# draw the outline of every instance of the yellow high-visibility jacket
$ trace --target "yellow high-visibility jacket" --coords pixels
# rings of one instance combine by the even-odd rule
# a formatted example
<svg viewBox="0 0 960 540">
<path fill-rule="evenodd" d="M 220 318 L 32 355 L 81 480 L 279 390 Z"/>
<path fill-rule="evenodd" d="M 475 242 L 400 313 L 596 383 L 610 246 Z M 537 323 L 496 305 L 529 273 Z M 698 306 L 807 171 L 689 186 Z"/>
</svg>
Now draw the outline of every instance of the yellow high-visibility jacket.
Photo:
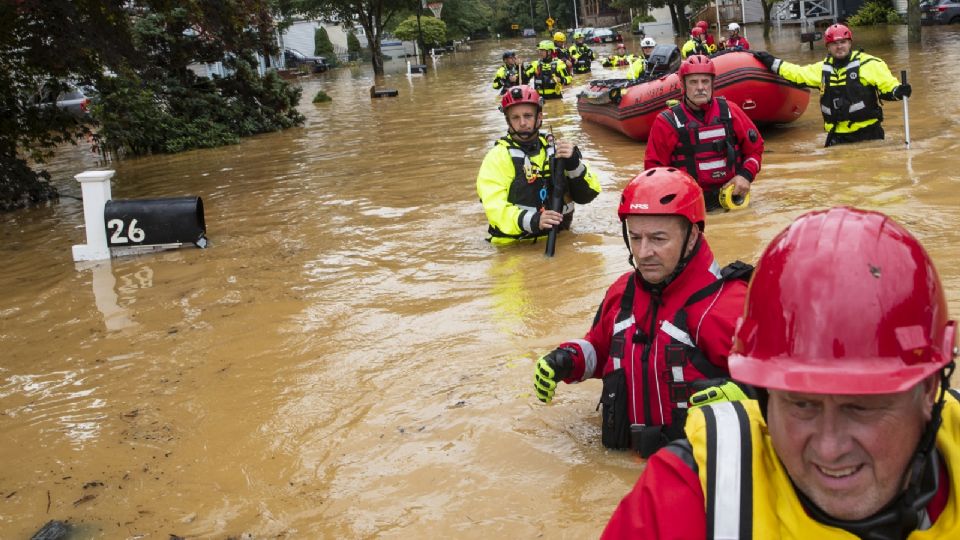
<svg viewBox="0 0 960 540">
<path fill-rule="evenodd" d="M 833 58 L 829 56 L 822 61 L 804 66 L 780 60 L 775 61 L 771 69 L 785 79 L 795 83 L 819 89 L 821 93 L 820 101 L 825 131 L 845 134 L 854 132 L 882 121 L 882 109 L 877 98 L 894 101 L 893 90 L 900 85 L 883 60 L 860 51 L 854 51 L 845 65 L 837 66 Z"/>
</svg>

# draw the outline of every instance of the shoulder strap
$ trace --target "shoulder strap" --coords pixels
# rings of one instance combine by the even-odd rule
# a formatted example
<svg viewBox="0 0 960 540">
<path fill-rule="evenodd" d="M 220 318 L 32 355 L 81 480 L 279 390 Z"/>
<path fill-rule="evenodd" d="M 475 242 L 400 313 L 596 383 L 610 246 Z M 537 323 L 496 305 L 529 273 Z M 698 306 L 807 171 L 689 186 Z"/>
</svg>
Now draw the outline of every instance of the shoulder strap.
<svg viewBox="0 0 960 540">
<path fill-rule="evenodd" d="M 752 276 L 754 268 L 753 266 L 738 260 L 728 265 L 720 270 L 720 278 L 691 295 L 683 305 L 684 308 L 699 302 L 712 295 L 721 287 L 724 282 L 738 279 L 748 281 Z"/>
<path fill-rule="evenodd" d="M 610 355 L 614 362 L 614 369 L 620 368 L 625 349 L 626 331 L 629 327 L 635 323 L 635 319 L 633 315 L 633 303 L 636 287 L 636 279 L 634 275 L 630 275 L 628 279 L 620 302 L 619 311 L 614 323 L 610 348 Z"/>
</svg>

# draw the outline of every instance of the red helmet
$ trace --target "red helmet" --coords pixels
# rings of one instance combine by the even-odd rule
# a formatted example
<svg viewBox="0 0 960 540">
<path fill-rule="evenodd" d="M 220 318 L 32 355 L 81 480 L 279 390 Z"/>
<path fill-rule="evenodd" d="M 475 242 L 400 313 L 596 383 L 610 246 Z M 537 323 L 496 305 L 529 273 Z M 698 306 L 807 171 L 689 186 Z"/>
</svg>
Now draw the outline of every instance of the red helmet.
<svg viewBox="0 0 960 540">
<path fill-rule="evenodd" d="M 527 103 L 536 105 L 539 109 L 543 104 L 543 100 L 536 90 L 528 86 L 516 86 L 509 89 L 504 95 L 501 101 L 499 108 L 501 112 L 505 113 L 509 107 L 519 104 Z"/>
<path fill-rule="evenodd" d="M 701 20 L 696 23 L 695 27 L 701 28 L 705 33 L 708 30 L 709 26 L 706 20 Z"/>
<path fill-rule="evenodd" d="M 681 65 L 679 71 L 679 77 L 683 80 L 687 75 L 696 74 L 707 74 L 712 76 L 716 76 L 716 70 L 713 61 L 708 57 L 704 55 L 690 55 Z"/>
<path fill-rule="evenodd" d="M 693 37 L 698 37 L 703 35 L 704 34 L 704 30 L 699 27 L 695 27 L 691 29 L 690 34 Z"/>
<path fill-rule="evenodd" d="M 897 223 L 880 213 L 842 207 L 805 214 L 774 238 L 761 257 L 750 284 L 744 315 L 738 323 L 728 368 L 735 379 L 760 387 L 819 394 L 879 394 L 905 391 L 950 363 L 954 354 L 956 323 L 948 320 L 947 306 L 939 277 L 931 261 L 919 242 Z"/>
<path fill-rule="evenodd" d="M 847 26 L 838 23 L 830 26 L 824 34 L 824 42 L 827 44 L 843 39 L 847 39 L 852 40 L 852 32 Z"/>
<path fill-rule="evenodd" d="M 618 216 L 622 222 L 630 215 L 678 215 L 683 216 L 703 230 L 706 212 L 702 188 L 685 172 L 677 168 L 658 167 L 645 170 L 633 178 L 624 189 L 618 209 Z"/>
</svg>

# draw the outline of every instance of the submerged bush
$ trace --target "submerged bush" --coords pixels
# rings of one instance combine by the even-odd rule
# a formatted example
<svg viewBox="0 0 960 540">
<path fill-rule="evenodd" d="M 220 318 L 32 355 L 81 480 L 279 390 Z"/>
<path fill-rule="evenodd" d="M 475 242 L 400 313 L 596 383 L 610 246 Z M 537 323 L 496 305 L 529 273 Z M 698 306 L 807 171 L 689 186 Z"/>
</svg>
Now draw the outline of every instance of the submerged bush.
<svg viewBox="0 0 960 540">
<path fill-rule="evenodd" d="M 849 18 L 848 22 L 850 26 L 869 26 L 883 24 L 901 24 L 902 20 L 889 1 L 881 0 L 871 0 L 863 5 L 857 12 L 857 13 Z"/>
</svg>

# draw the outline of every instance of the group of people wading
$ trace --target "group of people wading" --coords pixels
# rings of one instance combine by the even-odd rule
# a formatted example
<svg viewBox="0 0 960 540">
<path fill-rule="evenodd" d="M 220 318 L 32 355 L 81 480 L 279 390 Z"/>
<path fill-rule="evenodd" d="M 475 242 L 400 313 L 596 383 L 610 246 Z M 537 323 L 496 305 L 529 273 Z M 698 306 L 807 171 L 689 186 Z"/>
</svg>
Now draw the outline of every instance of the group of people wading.
<svg viewBox="0 0 960 540">
<path fill-rule="evenodd" d="M 602 379 L 600 440 L 606 448 L 634 451 L 648 461 L 633 490 L 619 503 L 603 534 L 605 538 L 960 538 L 960 394 L 948 387 L 956 355 L 956 323 L 949 319 L 944 290 L 930 257 L 908 231 L 883 214 L 843 207 L 811 212 L 796 219 L 765 248 L 756 267 L 738 261 L 724 266 L 717 261 L 706 238 L 707 211 L 747 196 L 761 169 L 764 141 L 758 129 L 739 107 L 713 94 L 716 72 L 709 55 L 689 54 L 679 69 L 683 100 L 661 112 L 650 131 L 643 170 L 627 183 L 616 208 L 631 267 L 609 287 L 585 336 L 565 341 L 535 362 L 534 387 L 538 399 L 550 404 L 560 384 Z M 541 132 L 544 105 L 539 92 L 508 72 L 499 78 L 504 91 L 500 106 L 509 130 L 484 157 L 476 184 L 489 224 L 490 242 L 499 245 L 536 242 L 554 229 L 569 229 L 576 204 L 589 204 L 600 193 L 600 183 L 576 145 Z M 761 51 L 753 53 L 765 67 L 791 81 L 820 89 L 827 145 L 884 138 L 879 101 L 909 98 L 912 88 L 895 80 L 883 60 L 854 49 L 850 28 L 836 23 L 824 33 L 828 54 L 822 62 L 800 67 Z M 561 210 L 546 207 L 558 184 L 564 192 Z M 748 45 L 732 29 L 726 46 L 749 50 Z M 565 71 L 567 59 L 544 55 L 541 60 Z M 550 181 L 561 170 L 563 183 Z"/>
</svg>

